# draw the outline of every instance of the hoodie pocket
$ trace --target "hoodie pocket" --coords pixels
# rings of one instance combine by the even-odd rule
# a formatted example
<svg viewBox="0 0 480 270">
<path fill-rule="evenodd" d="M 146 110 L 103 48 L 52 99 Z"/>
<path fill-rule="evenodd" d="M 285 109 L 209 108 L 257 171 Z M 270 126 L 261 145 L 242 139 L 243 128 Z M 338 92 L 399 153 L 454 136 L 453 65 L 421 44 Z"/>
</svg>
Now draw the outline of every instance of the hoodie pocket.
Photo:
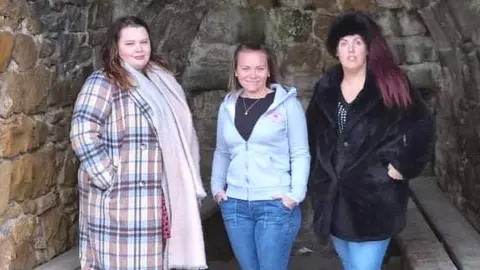
<svg viewBox="0 0 480 270">
<path fill-rule="evenodd" d="M 288 164 L 283 163 L 279 162 L 277 158 L 267 154 L 257 154 L 257 153 L 249 158 L 248 165 L 248 170 L 249 182 L 250 186 L 264 188 L 285 186 L 290 184 L 289 169 Z"/>
</svg>

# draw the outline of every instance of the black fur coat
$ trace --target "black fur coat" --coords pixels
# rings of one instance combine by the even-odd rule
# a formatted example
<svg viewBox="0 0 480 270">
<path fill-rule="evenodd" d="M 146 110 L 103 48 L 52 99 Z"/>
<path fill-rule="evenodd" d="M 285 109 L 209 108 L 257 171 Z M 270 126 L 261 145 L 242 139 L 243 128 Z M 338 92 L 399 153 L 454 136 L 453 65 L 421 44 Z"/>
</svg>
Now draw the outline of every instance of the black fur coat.
<svg viewBox="0 0 480 270">
<path fill-rule="evenodd" d="M 316 85 L 314 94 L 307 110 L 307 122 L 312 163 L 309 184 L 309 192 L 314 212 L 314 228 L 321 240 L 325 240 L 331 234 L 348 241 L 368 241 L 381 240 L 394 236 L 404 228 L 409 190 L 408 180 L 419 175 L 430 157 L 434 131 L 433 118 L 428 107 L 416 90 L 411 91 L 413 103 L 408 109 L 387 108 L 371 74 L 367 75 L 365 86 L 350 106 L 346 124 L 341 135 L 337 134 L 337 106 L 341 93 L 340 86 L 343 76 L 342 68 L 338 65 L 322 77 Z M 387 173 L 387 167 L 390 162 L 407 180 L 392 180 Z"/>
</svg>

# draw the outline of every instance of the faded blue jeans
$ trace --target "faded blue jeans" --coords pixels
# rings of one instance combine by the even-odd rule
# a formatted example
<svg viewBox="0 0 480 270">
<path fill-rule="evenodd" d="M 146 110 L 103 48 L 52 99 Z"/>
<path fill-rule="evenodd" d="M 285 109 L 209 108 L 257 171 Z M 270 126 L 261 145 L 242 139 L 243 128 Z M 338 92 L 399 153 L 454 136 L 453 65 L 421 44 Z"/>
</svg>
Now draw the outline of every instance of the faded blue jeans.
<svg viewBox="0 0 480 270">
<path fill-rule="evenodd" d="M 299 205 L 292 209 L 287 208 L 280 199 L 276 200 L 248 201 L 236 199 L 229 197 L 228 200 L 220 202 L 220 207 L 228 236 L 235 256 L 240 265 L 242 270 L 286 270 L 288 266 L 292 246 L 301 225 L 301 211 Z"/>
<path fill-rule="evenodd" d="M 346 241 L 334 236 L 331 236 L 332 241 L 336 251 L 341 260 L 345 270 L 381 270 L 384 257 L 390 241 L 390 237 L 389 239 L 377 241 L 355 242 Z"/>
</svg>

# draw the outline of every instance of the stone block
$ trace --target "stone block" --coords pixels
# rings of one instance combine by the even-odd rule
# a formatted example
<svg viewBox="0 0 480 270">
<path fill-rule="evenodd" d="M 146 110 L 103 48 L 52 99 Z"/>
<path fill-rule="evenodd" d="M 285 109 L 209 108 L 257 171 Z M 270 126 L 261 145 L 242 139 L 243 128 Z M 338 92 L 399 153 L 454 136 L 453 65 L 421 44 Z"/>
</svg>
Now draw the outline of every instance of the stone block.
<svg viewBox="0 0 480 270">
<path fill-rule="evenodd" d="M 58 205 L 57 194 L 57 193 L 52 191 L 52 192 L 40 197 L 35 200 L 36 204 L 36 214 L 37 216 L 41 215 L 47 211 L 48 210 Z"/>
<path fill-rule="evenodd" d="M 9 157 L 17 155 L 39 147 L 41 145 L 46 141 L 48 134 L 48 130 L 46 124 L 31 117 L 24 114 L 18 114 L 6 119 L 0 119 L 0 157 Z"/>
<path fill-rule="evenodd" d="M 68 23 L 68 18 L 66 14 L 59 12 L 48 12 L 42 13 L 40 19 L 41 29 L 45 31 L 52 32 L 62 32 L 66 29 L 67 21 Z"/>
<path fill-rule="evenodd" d="M 51 39 L 44 38 L 40 46 L 39 53 L 39 57 L 42 58 L 46 58 L 52 56 L 52 55 L 55 51 L 55 46 L 54 41 L 50 40 Z"/>
<path fill-rule="evenodd" d="M 182 85 L 186 91 L 196 91 L 204 89 L 227 89 L 229 72 L 231 68 L 231 58 L 235 48 L 233 45 L 221 44 L 205 44 L 193 43 L 189 58 L 190 65 L 186 69 L 182 78 Z"/>
<path fill-rule="evenodd" d="M 387 42 L 397 64 L 400 64 L 405 63 L 407 51 L 405 49 L 405 42 L 404 38 L 392 36 L 391 36 L 387 38 Z"/>
<path fill-rule="evenodd" d="M 315 72 L 304 72 L 301 71 L 293 73 L 285 73 L 283 81 L 286 85 L 294 86 L 298 92 L 297 96 L 302 103 L 308 104 L 315 84 L 324 72 L 313 73 Z"/>
<path fill-rule="evenodd" d="M 64 188 L 59 190 L 59 195 L 60 203 L 63 205 L 74 204 L 77 199 L 77 188 Z"/>
<path fill-rule="evenodd" d="M 405 10 L 397 14 L 401 29 L 401 34 L 404 36 L 422 35 L 426 34 L 427 30 L 420 16 L 417 11 L 413 10 Z"/>
<path fill-rule="evenodd" d="M 69 105 L 73 105 L 80 90 L 87 77 L 93 72 L 93 65 L 87 65 L 80 68 L 69 71 L 67 76 L 60 80 L 55 81 L 52 85 L 50 89 L 48 94 L 47 101 L 48 106 L 64 107 Z"/>
<path fill-rule="evenodd" d="M 408 76 L 413 86 L 417 88 L 440 89 L 443 79 L 442 70 L 439 62 L 433 62 L 431 63 L 423 63 L 411 65 L 405 67 Z"/>
<path fill-rule="evenodd" d="M 330 23 L 333 19 L 334 17 L 333 15 L 315 14 L 313 17 L 313 32 L 315 36 L 323 41 L 326 41 L 328 34 L 328 27 Z"/>
<path fill-rule="evenodd" d="M 242 21 L 241 12 L 239 8 L 226 8 L 228 7 L 212 10 L 206 14 L 201 23 L 198 32 L 197 37 L 201 43 L 218 43 L 235 44 L 237 39 L 238 26 Z"/>
<path fill-rule="evenodd" d="M 37 51 L 35 43 L 31 36 L 23 34 L 18 34 L 15 39 L 15 43 L 13 51 L 13 57 L 17 63 L 19 71 L 24 71 L 30 68 L 35 65 L 37 58 Z"/>
<path fill-rule="evenodd" d="M 10 187 L 10 182 L 12 169 L 12 165 L 10 161 L 9 161 L 4 160 L 0 161 L 0 215 L 2 215 L 8 207 Z"/>
<path fill-rule="evenodd" d="M 376 0 L 377 4 L 378 7 L 390 9 L 398 9 L 404 7 L 404 3 L 402 2 L 405 0 Z"/>
<path fill-rule="evenodd" d="M 399 22 L 394 12 L 390 10 L 383 10 L 378 12 L 377 11 L 378 20 L 377 18 L 377 23 L 381 26 L 383 30 L 383 34 L 386 36 L 400 36 L 401 32 L 401 30 Z"/>
<path fill-rule="evenodd" d="M 20 206 L 25 214 L 35 214 L 37 210 L 37 204 L 35 200 L 27 200 L 23 202 L 22 202 Z"/>
<path fill-rule="evenodd" d="M 63 164 L 63 170 L 62 168 L 63 177 L 58 177 L 59 181 L 58 182 L 61 186 L 72 187 L 76 186 L 77 182 L 77 175 L 79 164 L 80 164 L 78 159 L 75 155 L 72 149 L 69 147 L 65 153 L 65 158 Z"/>
<path fill-rule="evenodd" d="M 323 53 L 322 46 L 324 45 L 312 39 L 308 42 L 296 44 L 293 44 L 282 46 L 281 52 L 283 55 L 279 58 L 279 62 L 281 62 L 280 69 L 285 73 L 306 72 L 319 74 L 322 70 L 324 65 L 323 58 Z"/>
<path fill-rule="evenodd" d="M 211 3 L 207 3 L 209 6 L 209 4 L 219 6 L 235 6 L 244 7 L 248 7 L 248 0 L 210 0 Z"/>
<path fill-rule="evenodd" d="M 313 32 L 312 30 L 313 22 L 313 12 L 304 11 L 296 9 L 273 9 L 268 13 L 269 17 L 267 19 L 266 34 L 267 43 L 271 44 L 275 42 L 276 43 L 284 44 L 292 42 L 297 42 L 299 43 L 307 41 Z"/>
<path fill-rule="evenodd" d="M 66 30 L 70 32 L 82 32 L 86 31 L 87 20 L 86 16 L 86 12 L 85 12 L 83 7 L 79 7 L 70 5 L 66 5 L 64 10 L 67 16 L 68 16 L 68 20 L 66 26 Z"/>
<path fill-rule="evenodd" d="M 55 149 L 50 146 L 46 146 L 35 152 L 23 155 L 19 157 L 12 162 L 12 169 L 10 191 L 10 200 L 22 201 L 28 199 L 36 198 L 45 194 L 50 190 L 55 183 L 56 178 L 59 168 L 55 161 Z"/>
<path fill-rule="evenodd" d="M 15 256 L 15 251 L 14 246 L 10 239 L 6 236 L 0 234 L 0 251 L 1 249 L 0 256 L 0 269 L 9 269 L 9 267 L 13 257 Z"/>
<path fill-rule="evenodd" d="M 194 117 L 194 123 L 197 128 L 197 135 L 199 139 L 200 150 L 202 157 L 200 161 L 201 171 L 204 187 L 209 190 L 211 167 L 215 145 L 215 140 L 217 117 L 219 107 L 224 97 L 227 92 L 222 90 L 217 90 L 213 91 L 208 91 L 197 94 L 194 95 L 190 100 L 192 110 L 192 114 Z M 203 218 L 207 218 L 217 209 L 217 205 L 214 201 L 207 199 L 202 204 L 201 213 Z"/>
<path fill-rule="evenodd" d="M 439 56 L 438 55 L 437 50 L 433 41 L 430 37 L 422 36 L 411 36 L 404 39 L 405 48 L 405 52 L 404 54 L 406 58 L 406 62 L 409 64 L 418 64 L 424 62 L 435 62 L 439 60 Z"/>
<path fill-rule="evenodd" d="M 200 6 L 198 7 L 185 7 L 182 9 L 164 8 L 153 14 L 149 14 L 151 28 L 156 30 L 152 32 L 151 39 L 155 41 L 161 41 L 161 46 L 157 47 L 157 52 L 161 52 L 168 56 L 170 68 L 179 73 L 183 73 L 186 65 L 187 59 L 190 53 L 192 43 L 199 32 L 199 28 L 202 20 L 204 18 L 203 14 L 207 14 L 207 6 Z M 192 5 L 199 2 L 187 2 Z M 188 4 L 185 0 L 184 4 Z"/>
<path fill-rule="evenodd" d="M 262 9 L 244 8 L 238 8 L 232 7 L 230 8 L 223 8 L 215 10 L 206 15 L 202 21 L 198 32 L 197 37 L 201 43 L 218 43 L 235 44 L 240 41 L 251 40 L 263 42 L 265 34 L 264 25 L 265 25 L 266 11 Z"/>
<path fill-rule="evenodd" d="M 55 121 L 50 122 L 49 129 L 50 136 L 50 140 L 53 142 L 61 142 L 69 139 L 69 135 L 71 123 L 71 111 L 66 111 L 60 110 L 58 111 L 49 113 L 47 117 L 52 117 L 57 116 L 62 118 L 55 119 L 51 119 Z M 63 156 L 63 153 L 59 153 L 59 154 Z"/>
<path fill-rule="evenodd" d="M 5 86 L 3 90 L 6 99 L 10 101 L 9 103 L 4 102 L 2 105 L 0 102 L 0 115 L 5 115 L 22 112 L 29 113 L 37 112 L 45 108 L 47 94 L 55 76 L 55 72 L 47 69 L 44 65 L 37 65 L 36 67 L 22 73 L 11 71 L 4 73 L 4 80 Z"/>
<path fill-rule="evenodd" d="M 89 45 L 93 46 L 97 46 L 102 45 L 105 40 L 105 38 L 107 34 L 107 28 L 102 28 L 104 29 L 93 30 L 89 30 L 88 33 L 88 39 Z"/>
<path fill-rule="evenodd" d="M 87 35 L 84 33 L 63 33 L 59 35 L 57 45 L 58 57 L 61 62 L 74 61 L 78 63 L 84 62 L 90 59 L 91 55 L 91 47 L 86 43 L 87 39 Z"/>
<path fill-rule="evenodd" d="M 281 6 L 289 7 L 293 8 L 302 9 L 309 9 L 313 7 L 313 0 L 278 0 L 277 3 Z"/>
<path fill-rule="evenodd" d="M 10 269 L 34 269 L 36 262 L 35 256 L 31 255 L 34 254 L 34 250 L 31 244 L 27 242 L 15 247 L 15 259 L 11 262 L 10 267 Z"/>
<path fill-rule="evenodd" d="M 88 12 L 88 28 L 95 29 L 103 28 L 104 27 L 108 27 L 112 21 L 113 17 L 113 13 L 112 4 L 108 2 L 104 1 L 96 1 L 90 5 Z"/>
<path fill-rule="evenodd" d="M 275 7 L 276 1 L 274 0 L 247 0 L 248 6 L 254 7 L 258 7 L 271 8 Z"/>
<path fill-rule="evenodd" d="M 10 62 L 12 51 L 14 44 L 15 37 L 12 33 L 3 31 L 5 32 L 0 32 L 0 72 L 4 72 L 8 66 Z"/>
<path fill-rule="evenodd" d="M 11 221 L 14 220 L 25 213 L 23 213 L 23 209 L 18 203 L 11 201 L 9 201 L 9 202 L 6 209 L 3 213 L 4 214 L 0 214 L 0 224 L 9 224 L 4 226 L 9 228 L 10 224 L 11 226 Z"/>
<path fill-rule="evenodd" d="M 357 10 L 368 11 L 372 12 L 376 10 L 376 0 L 340 0 L 339 2 L 341 7 L 341 11 L 345 12 L 346 11 Z"/>
<path fill-rule="evenodd" d="M 326 0 L 312 0 L 313 7 L 318 10 L 320 10 L 329 14 L 335 14 L 340 12 L 340 8 L 337 2 L 338 1 Z"/>
<path fill-rule="evenodd" d="M 30 16 L 29 18 L 25 19 L 26 23 L 26 28 L 30 34 L 35 35 L 37 35 L 41 33 L 42 29 L 42 23 L 39 17 L 32 17 Z"/>
<path fill-rule="evenodd" d="M 19 21 L 23 18 L 25 17 L 27 9 L 27 4 L 25 0 L 1 0 L 0 3 L 0 15 L 10 17 L 14 20 Z"/>
<path fill-rule="evenodd" d="M 37 254 L 37 260 L 43 262 L 47 261 L 51 259 L 56 255 L 66 250 L 67 246 L 66 244 L 68 240 L 68 233 L 69 223 L 62 211 L 62 208 L 55 208 L 46 212 L 39 217 L 40 226 L 38 226 L 38 234 L 39 236 L 35 239 L 34 246 L 38 251 Z"/>
<path fill-rule="evenodd" d="M 36 230 L 36 228 L 38 224 L 35 216 L 25 216 L 25 215 L 16 219 L 12 222 L 11 229 L 11 236 L 13 240 L 17 246 L 22 244 L 26 241 L 29 241 Z"/>
<path fill-rule="evenodd" d="M 97 69 L 101 69 L 103 66 L 103 64 L 101 52 L 101 47 L 99 46 L 97 46 L 93 48 L 93 50 L 92 55 L 93 53 L 92 60 L 93 68 L 97 70 Z"/>
</svg>

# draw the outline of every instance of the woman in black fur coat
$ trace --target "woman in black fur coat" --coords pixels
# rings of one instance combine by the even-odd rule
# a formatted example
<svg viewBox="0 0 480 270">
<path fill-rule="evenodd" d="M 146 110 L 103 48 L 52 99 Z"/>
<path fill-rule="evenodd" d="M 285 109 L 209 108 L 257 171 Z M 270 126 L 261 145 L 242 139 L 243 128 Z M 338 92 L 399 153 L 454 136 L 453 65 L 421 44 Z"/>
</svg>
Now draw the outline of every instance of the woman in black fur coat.
<svg viewBox="0 0 480 270">
<path fill-rule="evenodd" d="M 433 136 L 433 118 L 426 104 L 415 89 L 411 88 L 406 76 L 395 63 L 394 59 L 380 28 L 370 16 L 361 12 L 351 12 L 337 16 L 330 25 L 326 45 L 329 53 L 338 58 L 340 64 L 326 73 L 316 84 L 314 95 L 307 109 L 307 119 L 311 156 L 312 160 L 309 187 L 314 213 L 314 229 L 321 240 L 331 239 L 346 270 L 380 270 L 391 237 L 397 234 L 404 228 L 408 197 L 408 180 L 419 175 L 428 160 Z"/>
</svg>

